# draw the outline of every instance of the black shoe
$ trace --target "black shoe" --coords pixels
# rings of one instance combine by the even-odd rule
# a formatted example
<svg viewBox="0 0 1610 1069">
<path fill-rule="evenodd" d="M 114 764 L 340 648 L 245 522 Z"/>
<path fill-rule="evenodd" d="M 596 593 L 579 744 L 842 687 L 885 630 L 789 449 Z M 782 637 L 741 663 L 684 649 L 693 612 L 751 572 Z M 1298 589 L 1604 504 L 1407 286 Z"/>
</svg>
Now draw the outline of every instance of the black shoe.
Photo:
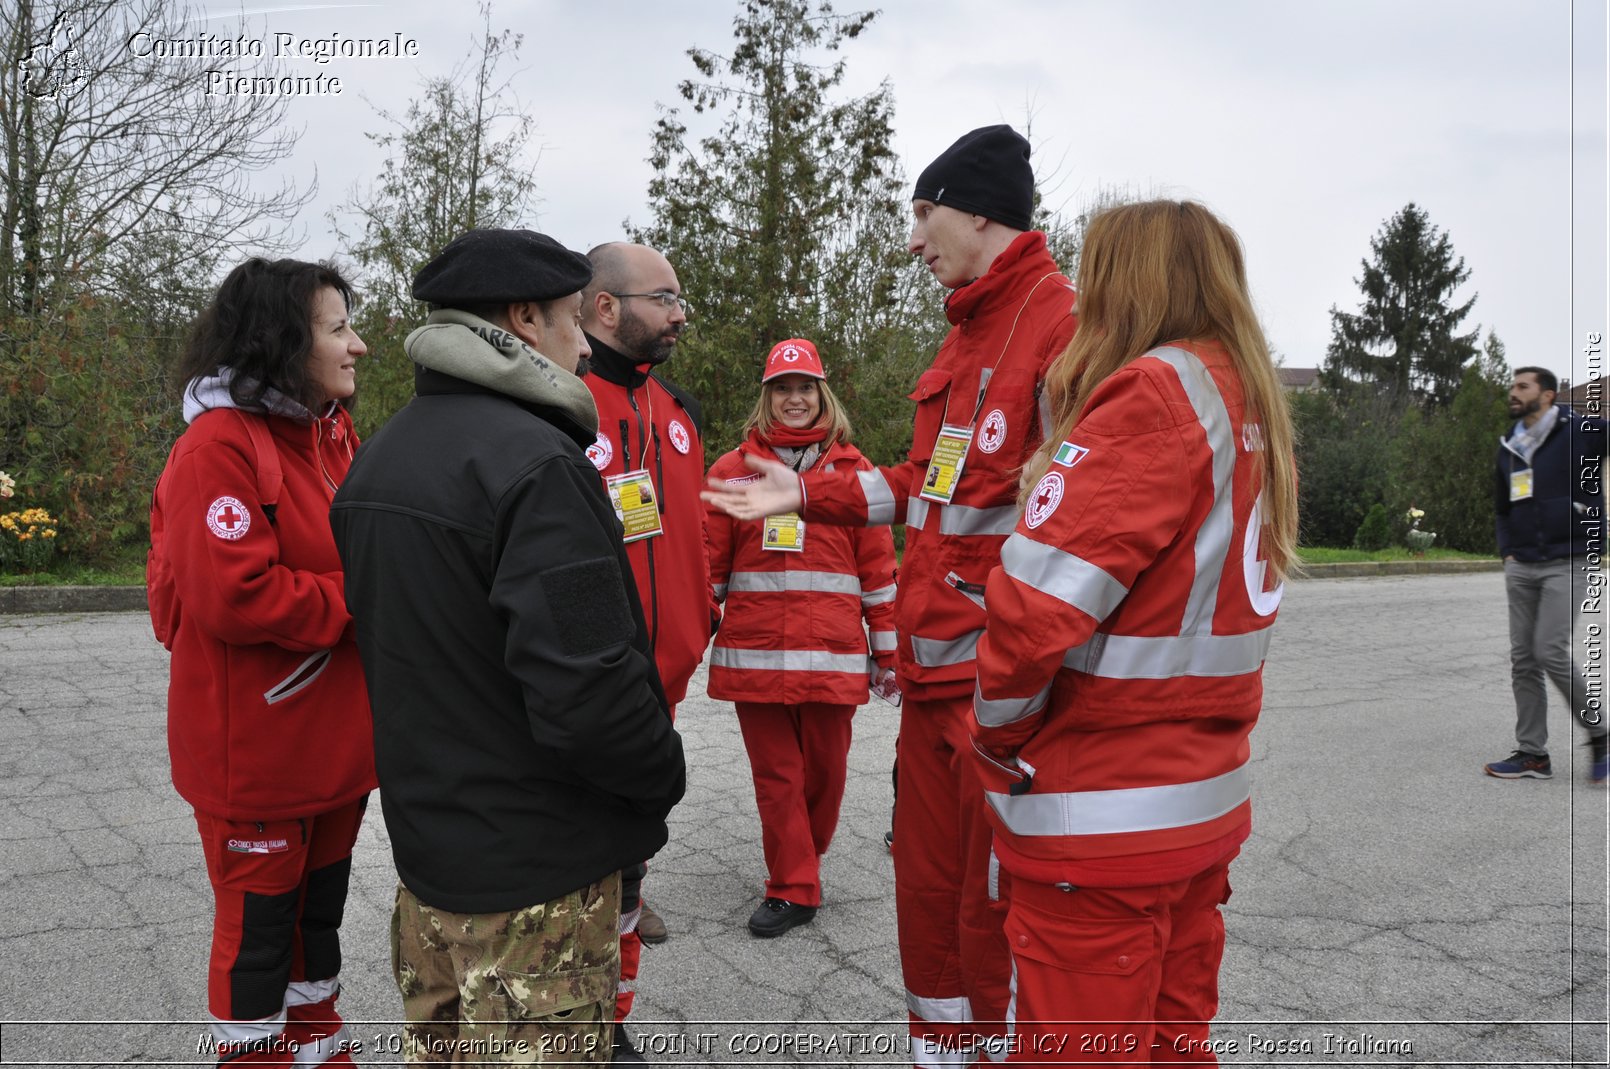
<svg viewBox="0 0 1610 1069">
<path fill-rule="evenodd" d="M 624 1022 L 616 1022 L 614 1029 L 613 1049 L 609 1065 L 647 1064 L 646 1060 L 638 1050 L 630 1035 Z"/>
<path fill-rule="evenodd" d="M 749 918 L 748 926 L 753 936 L 768 938 L 779 936 L 796 926 L 810 922 L 816 914 L 817 908 L 793 903 L 777 898 L 767 897 Z"/>
</svg>

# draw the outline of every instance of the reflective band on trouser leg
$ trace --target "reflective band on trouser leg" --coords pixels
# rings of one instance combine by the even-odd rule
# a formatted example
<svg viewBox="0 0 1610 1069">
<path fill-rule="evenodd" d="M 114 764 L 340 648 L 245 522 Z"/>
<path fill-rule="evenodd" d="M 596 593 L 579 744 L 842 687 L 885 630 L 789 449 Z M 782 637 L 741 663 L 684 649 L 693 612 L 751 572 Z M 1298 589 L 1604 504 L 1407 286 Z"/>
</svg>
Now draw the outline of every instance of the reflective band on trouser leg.
<svg viewBox="0 0 1610 1069">
<path fill-rule="evenodd" d="M 895 509 L 895 497 L 888 483 L 879 471 L 857 471 L 858 478 L 867 506 L 867 526 L 888 525 L 894 523 Z"/>
<path fill-rule="evenodd" d="M 340 991 L 339 976 L 333 976 L 318 981 L 291 981 L 285 995 L 288 1009 L 287 1039 L 295 1039 L 294 1063 L 299 1066 L 319 1066 L 335 1060 L 342 1064 L 350 1064 L 350 1056 L 338 1057 L 353 1046 L 354 1038 L 349 1028 L 341 1019 L 336 1009 L 336 1001 Z"/>
<path fill-rule="evenodd" d="M 1128 594 L 1129 590 L 1100 567 L 1062 549 L 1035 541 L 1020 534 L 1014 534 L 1003 544 L 1001 565 L 1008 576 L 1079 610 L 1097 621 L 1105 619 Z"/>
<path fill-rule="evenodd" d="M 1253 673 L 1261 667 L 1267 655 L 1272 629 L 1266 627 L 1257 631 L 1234 635 L 1201 635 L 1153 637 L 1098 633 L 1085 643 L 1070 650 L 1063 659 L 1063 667 L 1107 679 L 1168 679 L 1188 676 L 1209 677 L 1228 677 Z"/>
<path fill-rule="evenodd" d="M 711 650 L 710 665 L 724 668 L 775 671 L 835 672 L 864 675 L 866 671 L 866 657 L 864 653 L 840 654 L 817 650 L 753 650 L 716 646 Z"/>
<path fill-rule="evenodd" d="M 1251 799 L 1249 762 L 1225 774 L 1204 780 L 1142 788 L 1050 793 L 1032 793 L 1016 796 L 990 791 L 985 794 L 986 800 L 1012 834 L 1020 836 L 1082 836 L 1141 832 L 1189 826 L 1216 819 Z"/>
<path fill-rule="evenodd" d="M 947 639 L 929 638 L 913 634 L 910 638 L 914 658 L 917 664 L 924 667 L 941 667 L 962 664 L 976 659 L 976 648 L 983 631 L 972 631 L 955 638 Z"/>
<path fill-rule="evenodd" d="M 614 1017 L 616 1022 L 624 1021 L 632 1011 L 635 1000 L 636 980 L 639 975 L 643 944 L 636 929 L 642 912 L 641 885 L 647 871 L 646 862 L 622 870 L 622 902 L 617 928 L 620 934 L 620 969 L 616 993 Z"/>
<path fill-rule="evenodd" d="M 946 999 L 926 998 L 914 994 L 908 990 L 906 995 L 914 1065 L 921 1067 L 967 1066 L 973 1064 L 973 1014 L 969 1000 L 964 996 Z"/>
<path fill-rule="evenodd" d="M 974 706 L 974 715 L 979 725 L 987 728 L 1004 726 L 1032 716 L 1044 709 L 1052 686 L 1048 684 L 1036 694 L 1021 698 L 985 699 L 980 691 L 975 689 Z"/>
<path fill-rule="evenodd" d="M 785 571 L 745 571 L 729 573 L 727 593 L 749 592 L 756 593 L 802 592 L 834 593 L 862 597 L 861 585 L 858 576 L 835 572 L 789 570 Z"/>
</svg>

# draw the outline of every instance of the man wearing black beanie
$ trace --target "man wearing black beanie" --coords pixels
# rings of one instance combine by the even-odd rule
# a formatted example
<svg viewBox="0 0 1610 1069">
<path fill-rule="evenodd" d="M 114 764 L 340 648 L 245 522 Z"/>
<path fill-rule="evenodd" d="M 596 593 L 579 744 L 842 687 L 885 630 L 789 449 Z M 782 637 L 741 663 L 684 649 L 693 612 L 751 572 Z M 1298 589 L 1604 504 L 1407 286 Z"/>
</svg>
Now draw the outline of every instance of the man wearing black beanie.
<svg viewBox="0 0 1610 1069">
<path fill-rule="evenodd" d="M 893 846 L 900 946 L 914 1054 L 919 1065 L 967 1064 L 969 1049 L 1005 1055 L 1010 962 L 1002 926 L 1004 910 L 990 848 L 991 835 L 971 744 L 976 647 L 983 628 L 985 583 L 1018 519 L 1018 473 L 1044 437 L 1038 397 L 1045 369 L 1064 350 L 1075 329 L 1073 288 L 1047 252 L 1045 234 L 1030 229 L 1034 191 L 1029 142 L 1008 126 L 996 124 L 966 133 L 919 174 L 913 194 L 914 221 L 909 247 L 951 292 L 945 306 L 952 329 L 911 395 L 917 404 L 913 442 L 907 462 L 871 472 L 814 473 L 802 478 L 782 465 L 758 463 L 764 479 L 705 497 L 741 519 L 800 509 L 806 521 L 860 525 L 906 523 L 908 531 L 896 605 L 897 671 L 904 698 L 898 748 L 899 775 Z"/>
</svg>

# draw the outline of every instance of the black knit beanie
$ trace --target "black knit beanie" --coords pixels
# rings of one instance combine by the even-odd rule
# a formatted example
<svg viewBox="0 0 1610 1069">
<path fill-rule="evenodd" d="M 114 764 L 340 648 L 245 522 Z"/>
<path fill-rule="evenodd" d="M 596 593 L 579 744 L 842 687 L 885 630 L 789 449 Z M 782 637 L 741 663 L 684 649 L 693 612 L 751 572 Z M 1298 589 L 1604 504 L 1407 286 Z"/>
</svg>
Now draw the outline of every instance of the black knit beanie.
<svg viewBox="0 0 1610 1069">
<path fill-rule="evenodd" d="M 912 200 L 921 199 L 969 213 L 978 214 L 1020 231 L 1031 228 L 1034 187 L 1029 141 L 1006 124 L 977 128 L 956 141 L 918 176 Z"/>
</svg>

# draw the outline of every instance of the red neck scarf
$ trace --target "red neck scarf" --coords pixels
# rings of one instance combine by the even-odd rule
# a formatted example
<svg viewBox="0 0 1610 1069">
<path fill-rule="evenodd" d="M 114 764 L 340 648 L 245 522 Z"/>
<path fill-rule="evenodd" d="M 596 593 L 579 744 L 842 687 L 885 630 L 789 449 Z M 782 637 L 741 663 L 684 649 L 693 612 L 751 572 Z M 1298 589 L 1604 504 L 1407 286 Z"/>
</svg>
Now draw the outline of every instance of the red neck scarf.
<svg viewBox="0 0 1610 1069">
<path fill-rule="evenodd" d="M 767 446 L 778 446 L 798 448 L 821 442 L 826 438 L 828 429 L 820 420 L 815 424 L 809 427 L 798 429 L 790 428 L 780 423 L 774 424 L 770 434 L 762 434 L 757 427 L 754 433 L 758 441 Z"/>
</svg>

